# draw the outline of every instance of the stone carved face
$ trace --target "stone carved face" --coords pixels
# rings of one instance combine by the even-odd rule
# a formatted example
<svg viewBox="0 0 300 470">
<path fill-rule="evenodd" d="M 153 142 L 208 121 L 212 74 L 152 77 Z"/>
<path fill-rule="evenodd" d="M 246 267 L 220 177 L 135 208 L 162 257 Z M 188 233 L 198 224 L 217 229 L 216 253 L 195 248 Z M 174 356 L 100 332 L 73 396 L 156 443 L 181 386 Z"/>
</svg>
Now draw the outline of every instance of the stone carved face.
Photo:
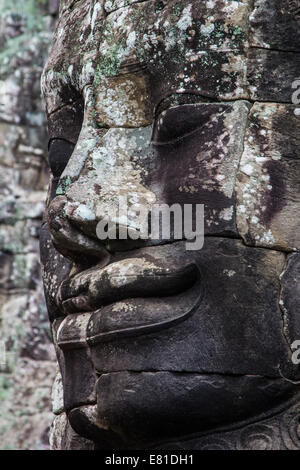
<svg viewBox="0 0 300 470">
<path fill-rule="evenodd" d="M 292 85 L 299 69 L 299 25 L 294 6 L 283 1 L 240 1 L 210 0 L 204 1 L 66 0 L 61 2 L 59 23 L 42 82 L 47 108 L 50 135 L 49 160 L 52 171 L 41 248 L 47 303 L 63 379 L 65 412 L 76 432 L 105 448 L 147 447 L 181 439 L 191 434 L 210 432 L 260 420 L 282 411 L 297 399 L 299 387 L 291 382 L 297 380 L 298 369 L 291 360 L 293 341 L 300 339 L 300 325 L 297 303 L 299 295 L 300 239 L 298 227 L 300 162 L 297 153 L 299 120 L 291 103 Z M 98 221 L 112 217 L 121 193 L 130 204 L 140 204 L 150 210 L 154 203 L 205 204 L 205 242 L 202 250 L 187 252 L 184 241 L 164 240 L 100 242 L 95 233 Z M 130 212 L 126 220 L 113 219 L 114 223 L 136 229 L 136 213 Z"/>
</svg>

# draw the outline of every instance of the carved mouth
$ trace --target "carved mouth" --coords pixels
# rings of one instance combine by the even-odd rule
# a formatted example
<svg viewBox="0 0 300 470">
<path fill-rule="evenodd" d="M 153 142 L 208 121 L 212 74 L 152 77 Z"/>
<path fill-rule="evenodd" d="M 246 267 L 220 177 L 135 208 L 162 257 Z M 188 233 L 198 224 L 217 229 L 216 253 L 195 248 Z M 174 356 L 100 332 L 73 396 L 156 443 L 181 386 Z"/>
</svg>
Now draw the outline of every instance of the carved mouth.
<svg viewBox="0 0 300 470">
<path fill-rule="evenodd" d="M 103 268 L 93 268 L 78 274 L 69 280 L 63 282 L 60 288 L 57 299 L 60 306 L 67 315 L 60 326 L 57 335 L 58 344 L 63 348 L 84 347 L 88 344 L 93 344 L 104 341 L 109 341 L 119 337 L 137 335 L 163 329 L 182 321 L 192 314 L 195 308 L 199 303 L 201 292 L 199 271 L 196 265 L 191 263 L 180 263 L 175 260 L 164 262 L 146 256 L 137 258 L 128 258 L 111 264 Z"/>
</svg>

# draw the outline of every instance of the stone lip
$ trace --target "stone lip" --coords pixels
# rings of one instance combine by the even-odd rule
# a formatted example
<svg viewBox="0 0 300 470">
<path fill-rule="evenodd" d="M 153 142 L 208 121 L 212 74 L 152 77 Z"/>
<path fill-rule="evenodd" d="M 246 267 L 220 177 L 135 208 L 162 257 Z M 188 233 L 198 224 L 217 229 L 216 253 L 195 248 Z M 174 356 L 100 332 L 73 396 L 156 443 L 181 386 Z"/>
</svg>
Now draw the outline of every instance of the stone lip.
<svg viewBox="0 0 300 470">
<path fill-rule="evenodd" d="M 57 303 L 66 314 L 80 312 L 93 311 L 103 306 L 123 299 L 141 297 L 156 297 L 177 294 L 192 286 L 199 276 L 197 266 L 189 260 L 177 260 L 173 258 L 166 260 L 158 259 L 148 255 L 137 254 L 137 256 L 124 258 L 111 263 L 104 267 L 98 265 L 78 273 L 70 279 L 65 280 L 61 285 L 57 297 Z"/>
<path fill-rule="evenodd" d="M 66 316 L 59 329 L 57 336 L 59 346 L 63 348 L 83 347 L 105 341 L 109 341 L 120 336 L 133 336 L 162 329 L 182 321 L 191 315 L 198 306 L 202 296 L 202 291 L 199 271 L 196 265 L 189 260 L 169 260 L 154 259 L 148 255 L 120 260 L 102 268 L 97 267 L 86 270 L 63 282 L 59 290 L 57 301 Z"/>
<path fill-rule="evenodd" d="M 97 343 L 110 341 L 122 337 L 130 337 L 162 330 L 184 321 L 188 318 L 196 311 L 201 299 L 201 292 L 199 295 L 199 285 L 186 291 L 183 294 L 154 300 L 153 298 L 147 299 L 130 299 L 125 303 L 121 303 L 115 304 L 115 310 L 120 315 L 112 316 L 110 307 L 105 307 L 99 310 L 94 313 L 88 326 L 87 339 L 88 344 L 92 346 Z M 132 310 L 133 315 L 126 318 L 127 310 Z"/>
</svg>

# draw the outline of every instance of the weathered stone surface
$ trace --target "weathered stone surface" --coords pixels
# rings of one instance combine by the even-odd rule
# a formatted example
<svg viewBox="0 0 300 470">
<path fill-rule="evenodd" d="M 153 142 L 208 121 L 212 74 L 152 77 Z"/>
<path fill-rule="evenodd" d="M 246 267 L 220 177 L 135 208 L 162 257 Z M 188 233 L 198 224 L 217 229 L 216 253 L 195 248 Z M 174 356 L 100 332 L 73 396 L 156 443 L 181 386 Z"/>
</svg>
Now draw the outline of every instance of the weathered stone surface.
<svg viewBox="0 0 300 470">
<path fill-rule="evenodd" d="M 235 177 L 243 149 L 242 144 L 244 137 L 249 107 L 247 102 L 239 101 L 233 104 L 216 104 L 188 105 L 176 108 L 162 114 L 159 118 L 158 124 L 154 129 L 154 139 L 158 140 L 156 148 L 159 171 L 154 174 L 153 180 L 162 182 L 162 201 L 170 205 L 177 203 L 184 207 L 184 204 L 190 204 L 196 199 L 204 205 L 205 233 L 215 234 L 230 233 L 236 235 L 235 210 L 236 201 L 234 191 Z M 180 123 L 188 120 L 187 116 L 193 116 L 188 124 L 192 128 L 181 129 Z M 167 129 L 164 134 L 159 131 L 159 126 L 166 129 L 169 125 L 173 132 L 170 136 Z"/>
<path fill-rule="evenodd" d="M 111 444 L 109 437 L 111 438 L 115 434 L 103 428 L 99 430 L 100 424 L 98 421 L 97 409 L 97 405 L 90 405 L 88 406 L 83 406 L 76 408 L 72 409 L 68 414 L 68 419 L 72 427 L 79 435 L 84 437 L 87 441 L 86 445 L 94 444 L 96 450 L 100 449 L 109 449 Z M 120 444 L 121 439 L 115 438 L 118 443 L 118 449 Z M 96 446 L 95 444 L 95 434 L 98 437 Z"/>
<path fill-rule="evenodd" d="M 64 139 L 74 144 L 75 145 L 78 139 L 81 130 L 83 118 L 83 99 L 78 99 L 80 100 L 76 101 L 71 105 L 67 105 L 64 107 L 51 114 L 48 119 L 48 130 L 50 139 Z"/>
<path fill-rule="evenodd" d="M 132 127 L 148 122 L 155 107 L 172 89 L 175 94 L 178 90 L 216 98 L 232 99 L 246 97 L 246 59 L 242 54 L 246 39 L 248 6 L 247 2 L 225 1 L 192 3 L 185 7 L 172 0 L 162 8 L 158 7 L 156 1 L 143 2 L 112 12 L 105 20 L 102 7 L 98 2 L 93 7 L 89 1 L 83 6 L 80 2 L 76 2 L 70 11 L 67 6 L 63 7 L 51 53 L 43 77 L 43 88 L 47 103 L 47 109 L 49 114 L 61 106 L 77 99 L 76 92 L 82 91 L 95 78 L 94 83 L 98 86 L 97 95 L 101 106 L 96 109 L 98 124 L 121 125 Z M 114 95 L 122 99 L 122 106 L 114 106 Z M 68 48 L 62 47 L 65 43 L 73 44 Z M 105 113 L 103 109 L 103 101 L 106 105 Z"/>
<path fill-rule="evenodd" d="M 62 377 L 60 371 L 57 371 L 53 385 L 52 390 L 51 398 L 52 406 L 52 410 L 55 415 L 58 415 L 64 412 L 63 392 Z"/>
<path fill-rule="evenodd" d="M 291 347 L 294 342 L 300 339 L 300 331 L 298 322 L 299 308 L 298 300 L 299 298 L 299 282 L 298 282 L 300 266 L 300 257 L 298 253 L 297 254 L 293 254 L 288 257 L 287 265 L 285 270 L 282 274 L 281 279 L 282 288 L 280 302 L 280 306 L 283 314 L 284 330 L 287 342 Z"/>
<path fill-rule="evenodd" d="M 55 417 L 50 430 L 50 445 L 52 450 L 58 450 L 62 449 L 63 441 L 65 434 L 67 429 L 68 423 L 67 417 L 65 413 L 61 413 L 59 416 Z"/>
<path fill-rule="evenodd" d="M 290 51 L 300 51 L 300 12 L 300 7 L 299 0 L 254 0 L 254 8 L 250 16 L 251 33 L 250 34 L 250 45 L 263 48 Z"/>
<path fill-rule="evenodd" d="M 96 381 L 95 373 L 92 362 L 86 349 L 79 349 L 77 350 L 66 351 L 64 355 L 64 365 L 62 369 L 64 392 L 64 409 L 69 410 L 84 404 L 96 403 L 95 383 Z"/>
<path fill-rule="evenodd" d="M 121 8 L 136 3 L 141 0 L 107 0 L 105 1 L 104 2 L 104 7 L 105 11 L 109 13 L 119 8 Z"/>
<path fill-rule="evenodd" d="M 274 400 L 279 404 L 290 385 L 283 380 L 266 380 L 260 377 L 224 377 L 216 375 L 178 374 L 173 374 L 169 372 L 121 372 L 102 375 L 97 383 L 99 416 L 104 418 L 99 420 L 98 427 L 103 429 L 103 437 L 111 429 L 124 440 L 126 446 L 135 445 L 138 449 L 151 442 L 151 446 L 160 440 L 170 440 L 185 430 L 191 434 L 213 428 L 215 424 L 224 425 L 233 411 L 238 421 L 245 418 L 246 409 L 240 406 L 241 394 L 247 400 L 248 414 L 255 410 L 259 415 L 264 409 L 265 405 Z M 208 395 L 210 399 L 211 407 L 201 406 L 201 398 L 206 403 Z M 276 396 L 271 397 L 269 391 L 276 390 Z M 131 413 L 132 408 L 138 411 Z M 145 422 L 152 424 L 145 426 Z"/>
<path fill-rule="evenodd" d="M 300 52 L 273 51 L 253 48 L 249 52 L 247 74 L 247 79 L 250 92 L 250 98 L 255 101 L 286 103 L 291 103 L 291 99 L 293 91 L 292 84 L 299 75 L 300 61 Z"/>
<path fill-rule="evenodd" d="M 52 45 L 51 51 L 42 80 L 42 88 L 49 98 L 47 110 L 48 114 L 55 111 L 63 105 L 68 105 L 77 101 L 83 88 L 91 82 L 93 69 L 93 58 L 95 54 L 99 39 L 95 30 L 91 26 L 96 26 L 96 22 L 98 21 L 97 14 L 100 15 L 99 21 L 101 21 L 102 15 L 102 10 L 101 3 L 96 2 L 95 7 L 95 18 L 93 15 L 93 1 L 89 0 L 86 2 L 77 2 L 61 3 L 61 14 L 57 23 L 56 33 Z M 69 48 L 63 46 L 68 43 L 73 45 Z M 73 53 L 77 51 L 76 55 Z"/>
<path fill-rule="evenodd" d="M 285 368 L 291 351 L 286 339 L 279 302 L 281 291 L 280 275 L 285 269 L 285 255 L 276 251 L 247 248 L 239 241 L 213 238 L 206 240 L 204 248 L 191 258 L 196 261 L 201 273 L 200 283 L 201 299 L 197 311 L 174 326 L 170 325 L 159 331 L 138 332 L 137 328 L 146 321 L 147 302 L 139 304 L 140 299 L 123 300 L 114 336 L 101 339 L 107 313 L 111 322 L 118 313 L 118 303 L 102 308 L 99 312 L 73 315 L 67 317 L 59 326 L 58 345 L 63 349 L 65 407 L 74 407 L 89 387 L 81 387 L 90 380 L 80 378 L 83 371 L 87 374 L 90 354 L 92 363 L 100 376 L 98 383 L 98 418 L 89 414 L 70 414 L 71 423 L 80 434 L 88 438 L 94 437 L 100 447 L 102 442 L 121 448 L 149 445 L 154 436 L 167 438 L 199 430 L 200 422 L 206 431 L 217 422 L 225 424 L 232 420 L 232 403 L 236 403 L 235 394 L 240 395 L 234 415 L 241 419 L 250 418 L 253 411 L 268 414 L 269 407 L 282 407 L 284 402 L 298 393 L 297 386 L 284 379 L 281 374 L 296 374 L 297 368 L 292 371 Z M 155 256 L 167 265 L 169 256 L 175 256 L 178 263 L 181 255 L 180 246 L 173 247 L 156 247 Z M 158 323 L 166 319 L 166 307 L 159 313 L 159 303 L 151 297 L 148 301 L 152 308 L 152 323 L 158 329 Z M 215 415 L 198 401 L 208 396 L 221 407 L 214 407 Z M 140 412 L 131 416 L 133 401 Z M 136 263 L 136 252 L 132 252 L 128 260 Z M 151 248 L 145 249 L 138 254 L 151 255 Z M 136 283 L 136 296 L 141 297 L 140 288 Z M 186 410 L 194 416 L 198 413 L 196 420 L 192 421 Z M 167 296 L 166 303 L 179 302 Z M 112 322 L 108 327 L 108 332 L 113 332 Z M 165 404 L 171 400 L 175 408 Z M 66 393 L 73 402 L 66 402 Z M 162 415 L 166 428 L 161 426 Z M 183 390 L 188 390 L 189 401 Z M 203 344 L 207 345 L 206 350 L 201 349 Z M 85 282 L 80 282 L 81 291 Z M 105 291 L 105 282 L 100 284 Z M 97 323 L 97 314 L 102 321 Z M 196 394 L 191 398 L 191 389 Z M 90 400 L 86 395 L 85 404 Z M 149 425 L 144 425 L 144 418 Z M 181 420 L 184 414 L 186 421 Z"/>
<path fill-rule="evenodd" d="M 43 266 L 42 275 L 45 288 L 45 295 L 49 317 L 53 321 L 58 317 L 62 315 L 55 303 L 56 298 L 60 284 L 68 273 L 70 272 L 71 267 L 71 263 L 59 253 L 57 253 L 53 245 L 51 238 L 45 229 L 43 224 L 40 235 L 41 253 L 41 259 Z M 51 256 L 46 257 L 46 253 Z"/>
<path fill-rule="evenodd" d="M 68 450 L 94 450 L 94 446 L 92 442 L 85 439 L 80 436 L 74 431 L 70 425 L 65 412 L 56 417 L 52 425 L 50 432 L 50 442 L 51 450 L 59 450 L 63 449 Z"/>
<path fill-rule="evenodd" d="M 164 444 L 163 449 L 182 451 L 183 450 L 273 450 L 299 450 L 300 446 L 300 442 L 298 429 L 299 409 L 299 403 L 287 410 L 277 416 L 263 420 L 259 423 L 251 423 L 238 429 L 232 431 L 226 432 L 213 433 L 207 436 L 197 436 L 197 438 L 186 439 L 182 442 L 175 441 Z M 158 445 L 157 450 L 163 448 Z"/>
<path fill-rule="evenodd" d="M 259 246 L 275 247 L 289 251 L 300 248 L 299 225 L 298 221 L 300 205 L 299 192 L 300 162 L 298 153 L 300 122 L 298 117 L 294 113 L 293 105 L 267 104 L 256 104 L 251 109 L 245 140 L 245 146 L 237 178 L 237 223 L 239 233 L 248 244 Z"/>
<path fill-rule="evenodd" d="M 89 219 L 89 233 L 94 232 L 97 221 L 111 217 L 119 202 L 120 196 L 124 195 L 128 201 L 150 209 L 154 203 L 180 204 L 183 209 L 185 204 L 191 203 L 196 199 L 205 205 L 205 232 L 215 234 L 227 233 L 236 234 L 235 216 L 234 212 L 235 202 L 234 188 L 235 177 L 242 151 L 244 135 L 248 112 L 248 103 L 238 102 L 231 105 L 222 103 L 216 105 L 210 104 L 188 105 L 173 108 L 173 113 L 163 112 L 154 129 L 153 139 L 151 144 L 151 127 L 146 127 L 138 130 L 124 129 L 111 129 L 103 137 L 92 130 L 88 122 L 84 123 L 79 139 L 72 156 L 73 165 L 69 163 L 64 171 L 64 179 L 69 182 L 65 190 L 67 199 L 60 198 L 59 210 L 67 213 L 72 223 L 79 227 Z M 71 247 L 75 240 L 74 229 L 63 226 L 58 221 L 56 208 L 53 204 L 49 213 L 56 243 L 68 240 L 67 246 Z M 176 127 L 176 133 L 163 135 L 159 130 L 162 125 L 168 126 L 168 122 L 181 123 L 187 114 L 193 114 L 194 118 L 189 123 L 187 128 Z M 138 214 L 133 213 L 128 222 L 134 231 L 138 226 Z M 90 170 L 80 173 L 82 169 L 79 160 L 85 161 L 84 166 Z M 160 193 L 155 193 L 158 181 L 161 186 Z M 56 195 L 61 194 L 62 183 L 56 190 Z M 92 147 L 85 145 L 88 135 Z M 127 138 L 130 143 L 125 148 L 123 144 Z M 190 168 L 188 174 L 183 173 L 186 167 Z M 114 223 L 120 223 L 117 217 Z M 95 248 L 90 244 L 90 251 Z M 189 137 L 192 129 L 193 136 Z"/>
<path fill-rule="evenodd" d="M 164 258 L 166 267 L 174 255 L 179 263 L 180 257 L 196 262 L 201 274 L 199 290 L 202 294 L 197 311 L 183 322 L 164 330 L 137 337 L 129 341 L 121 337 L 116 341 L 100 341 L 91 345 L 92 359 L 98 373 L 122 370 L 165 370 L 177 372 L 184 372 L 246 374 L 258 374 L 270 377 L 279 377 L 278 364 L 285 362 L 285 358 L 289 351 L 282 331 L 282 317 L 278 302 L 280 291 L 279 276 L 285 268 L 285 254 L 274 251 L 246 248 L 241 242 L 227 239 L 207 238 L 203 249 L 190 255 L 186 252 L 181 253 L 181 244 L 154 248 L 157 259 Z M 141 255 L 151 254 L 154 249 L 146 248 L 141 250 Z M 136 301 L 126 300 L 129 306 Z M 203 351 L 202 344 L 208 345 Z M 240 309 L 240 304 L 244 305 L 244 309 Z M 247 314 L 251 310 L 251 317 Z M 190 349 L 185 347 L 190 344 Z"/>
<path fill-rule="evenodd" d="M 64 413 L 59 414 L 56 446 L 70 449 L 86 444 L 67 438 L 69 426 L 99 449 L 169 448 L 165 441 L 171 440 L 177 446 L 247 448 L 298 448 L 298 441 L 290 431 L 289 419 L 297 420 L 299 396 L 299 366 L 292 359 L 292 341 L 300 331 L 295 308 L 299 299 L 298 255 L 286 252 L 298 251 L 297 218 L 298 194 L 297 113 L 291 103 L 299 62 L 298 46 L 290 47 L 290 35 L 295 29 L 295 19 L 281 2 L 207 0 L 203 1 L 151 0 L 81 1 L 61 1 L 59 22 L 42 81 L 51 138 L 49 153 L 51 176 L 41 241 L 46 298 L 64 390 Z M 204 203 L 204 229 L 197 225 L 197 234 L 207 235 L 197 248 L 186 245 L 187 232 L 175 237 L 175 228 L 165 235 L 138 237 L 147 229 L 157 203 L 184 209 Z M 280 31 L 287 22 L 280 46 L 273 30 L 265 22 L 270 15 Z M 110 228 L 102 239 L 97 229 L 101 224 Z M 120 199 L 125 198 L 126 212 L 122 212 Z M 195 215 L 188 214 L 189 221 L 197 222 Z M 287 5 L 295 13 L 294 2 Z M 141 209 L 147 216 L 139 219 Z"/>
</svg>

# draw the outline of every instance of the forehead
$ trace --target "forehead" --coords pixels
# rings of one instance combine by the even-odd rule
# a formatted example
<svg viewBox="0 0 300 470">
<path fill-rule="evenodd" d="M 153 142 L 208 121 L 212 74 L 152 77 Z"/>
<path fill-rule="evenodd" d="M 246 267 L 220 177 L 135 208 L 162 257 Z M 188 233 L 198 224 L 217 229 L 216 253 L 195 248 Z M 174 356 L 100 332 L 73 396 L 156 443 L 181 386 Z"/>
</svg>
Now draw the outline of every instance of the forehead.
<svg viewBox="0 0 300 470">
<path fill-rule="evenodd" d="M 210 97 L 217 96 L 222 99 L 247 98 L 246 75 L 246 53 L 249 10 L 248 1 L 209 0 L 205 1 L 151 0 L 139 2 L 122 0 L 101 2 L 80 1 L 63 3 L 55 40 L 44 75 L 45 91 L 49 112 L 59 107 L 66 98 L 66 87 L 71 86 L 80 90 L 93 81 L 98 94 L 105 89 L 106 95 L 137 97 L 136 110 L 145 107 L 153 109 L 167 94 L 188 92 Z M 145 124 L 140 116 L 140 125 Z"/>
<path fill-rule="evenodd" d="M 135 105 L 131 112 L 140 114 L 134 126 L 150 120 L 142 110 L 146 107 L 149 114 L 167 94 L 188 92 L 219 100 L 249 99 L 253 101 L 279 102 L 286 103 L 291 102 L 291 84 L 299 74 L 300 29 L 299 24 L 299 1 L 283 0 L 242 0 L 145 0 L 61 0 L 60 15 L 50 56 L 43 75 L 42 86 L 49 113 L 78 98 L 86 86 L 93 82 L 98 95 L 102 93 L 105 106 L 112 103 L 107 97 L 114 95 L 114 102 L 119 102 L 119 106 L 135 97 Z"/>
</svg>

